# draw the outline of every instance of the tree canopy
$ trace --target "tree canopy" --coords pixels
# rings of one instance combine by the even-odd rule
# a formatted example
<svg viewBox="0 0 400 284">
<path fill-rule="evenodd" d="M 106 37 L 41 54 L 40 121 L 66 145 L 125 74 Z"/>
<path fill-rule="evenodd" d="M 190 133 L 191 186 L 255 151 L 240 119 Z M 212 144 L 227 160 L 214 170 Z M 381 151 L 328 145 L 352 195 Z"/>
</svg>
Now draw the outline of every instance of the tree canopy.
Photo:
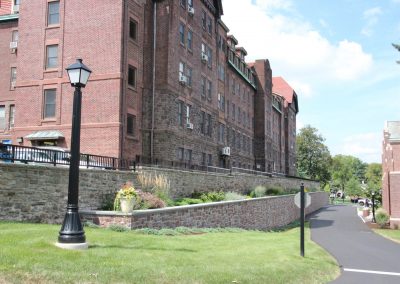
<svg viewBox="0 0 400 284">
<path fill-rule="evenodd" d="M 300 177 L 304 177 L 321 181 L 323 187 L 330 179 L 330 173 L 329 169 L 331 164 L 331 156 L 327 146 L 324 143 L 325 140 L 321 134 L 319 134 L 317 129 L 308 125 L 302 128 L 296 138 L 297 156 L 297 167 L 298 173 Z"/>
</svg>

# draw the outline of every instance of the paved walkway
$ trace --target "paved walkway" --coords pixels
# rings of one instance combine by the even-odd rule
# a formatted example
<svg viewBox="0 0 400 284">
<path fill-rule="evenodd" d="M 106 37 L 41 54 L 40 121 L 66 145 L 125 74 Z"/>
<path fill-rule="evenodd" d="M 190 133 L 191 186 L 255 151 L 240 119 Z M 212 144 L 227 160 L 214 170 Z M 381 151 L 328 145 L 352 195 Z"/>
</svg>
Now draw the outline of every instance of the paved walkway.
<svg viewBox="0 0 400 284">
<path fill-rule="evenodd" d="M 336 258 L 341 268 L 341 276 L 331 283 L 386 283 L 400 283 L 400 244 L 394 242 L 380 236 L 369 229 L 368 227 L 357 214 L 356 207 L 351 205 L 330 205 L 317 212 L 310 217 L 311 225 L 311 239 L 323 247 L 332 255 Z M 307 256 L 307 249 L 305 253 Z"/>
</svg>

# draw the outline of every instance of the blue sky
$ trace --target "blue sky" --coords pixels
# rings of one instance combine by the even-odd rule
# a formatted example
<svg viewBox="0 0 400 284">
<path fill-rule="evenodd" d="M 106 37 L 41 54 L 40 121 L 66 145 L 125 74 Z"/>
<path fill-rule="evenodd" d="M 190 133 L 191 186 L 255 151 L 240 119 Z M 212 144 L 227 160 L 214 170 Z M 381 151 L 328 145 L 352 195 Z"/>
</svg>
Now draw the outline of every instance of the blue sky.
<svg viewBox="0 0 400 284">
<path fill-rule="evenodd" d="M 366 162 L 381 162 L 381 147 L 385 120 L 400 120 L 400 64 L 395 64 L 400 58 L 400 54 L 390 43 L 400 43 L 400 0 L 223 0 L 224 15 L 222 19 L 244 48 L 248 51 L 247 61 L 266 58 L 270 61 L 274 76 L 282 76 L 298 93 L 300 111 L 297 117 L 298 128 L 308 124 L 317 128 L 326 139 L 326 143 L 332 155 L 342 154 L 355 156 Z"/>
</svg>

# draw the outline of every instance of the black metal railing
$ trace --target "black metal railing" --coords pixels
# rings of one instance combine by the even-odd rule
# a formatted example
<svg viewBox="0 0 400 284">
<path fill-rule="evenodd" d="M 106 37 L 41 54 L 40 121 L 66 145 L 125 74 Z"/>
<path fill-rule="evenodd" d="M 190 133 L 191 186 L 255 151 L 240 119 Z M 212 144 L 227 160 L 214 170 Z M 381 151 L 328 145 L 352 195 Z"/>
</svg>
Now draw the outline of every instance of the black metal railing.
<svg viewBox="0 0 400 284">
<path fill-rule="evenodd" d="M 39 165 L 48 164 L 56 166 L 69 166 L 70 162 L 70 152 L 66 150 L 62 150 L 46 149 L 46 147 L 41 148 L 12 145 L 0 144 L 0 161 L 7 163 L 19 163 Z M 81 153 L 79 166 L 82 168 L 95 169 L 93 168 L 119 170 L 136 170 L 136 163 L 134 160 L 120 159 L 113 157 L 104 156 Z"/>
<path fill-rule="evenodd" d="M 147 157 L 143 156 L 137 156 L 135 160 L 121 159 L 113 157 L 80 153 L 80 168 L 99 169 L 122 170 L 136 171 L 137 167 L 150 167 L 174 169 L 206 172 L 231 175 L 244 174 L 259 176 L 296 178 L 305 180 L 309 179 L 292 176 L 276 172 L 266 172 L 250 169 L 236 167 L 224 168 L 207 165 L 202 165 L 194 164 L 190 161 L 173 161 Z M 0 162 L 7 163 L 19 163 L 39 165 L 48 164 L 55 166 L 69 166 L 70 160 L 70 152 L 67 150 L 56 150 L 44 147 L 30 147 L 15 145 L 0 144 Z"/>
</svg>

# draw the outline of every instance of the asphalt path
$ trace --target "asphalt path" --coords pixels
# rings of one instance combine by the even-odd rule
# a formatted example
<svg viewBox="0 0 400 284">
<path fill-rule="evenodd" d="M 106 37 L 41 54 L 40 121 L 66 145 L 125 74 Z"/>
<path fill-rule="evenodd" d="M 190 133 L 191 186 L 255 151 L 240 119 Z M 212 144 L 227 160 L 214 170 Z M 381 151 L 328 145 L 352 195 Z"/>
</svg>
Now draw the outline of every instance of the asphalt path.
<svg viewBox="0 0 400 284">
<path fill-rule="evenodd" d="M 341 276 L 330 283 L 386 283 L 400 283 L 400 244 L 387 239 L 373 232 L 363 221 L 357 214 L 357 207 L 350 205 L 330 205 L 318 211 L 310 216 L 311 236 L 312 240 L 327 250 L 337 261 L 341 269 Z"/>
</svg>

